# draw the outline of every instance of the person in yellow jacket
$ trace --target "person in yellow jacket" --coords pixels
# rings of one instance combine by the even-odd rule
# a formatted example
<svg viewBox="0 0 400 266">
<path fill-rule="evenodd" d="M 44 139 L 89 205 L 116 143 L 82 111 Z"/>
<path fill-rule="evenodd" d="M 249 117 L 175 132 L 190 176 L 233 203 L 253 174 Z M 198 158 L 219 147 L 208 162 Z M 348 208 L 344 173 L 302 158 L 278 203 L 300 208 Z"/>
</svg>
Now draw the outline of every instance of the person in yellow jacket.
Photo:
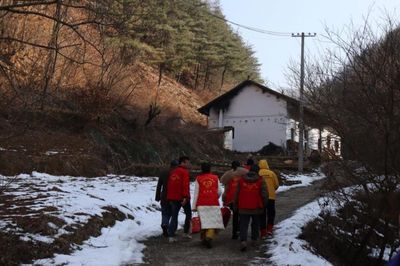
<svg viewBox="0 0 400 266">
<path fill-rule="evenodd" d="M 273 171 L 269 169 L 269 166 L 267 160 L 259 160 L 259 175 L 264 178 L 265 182 L 267 185 L 268 194 L 269 196 L 267 204 L 264 209 L 263 213 L 260 216 L 260 229 L 261 237 L 271 236 L 272 234 L 275 216 L 275 209 L 276 191 L 279 187 L 279 183 L 278 179 L 276 175 Z"/>
</svg>

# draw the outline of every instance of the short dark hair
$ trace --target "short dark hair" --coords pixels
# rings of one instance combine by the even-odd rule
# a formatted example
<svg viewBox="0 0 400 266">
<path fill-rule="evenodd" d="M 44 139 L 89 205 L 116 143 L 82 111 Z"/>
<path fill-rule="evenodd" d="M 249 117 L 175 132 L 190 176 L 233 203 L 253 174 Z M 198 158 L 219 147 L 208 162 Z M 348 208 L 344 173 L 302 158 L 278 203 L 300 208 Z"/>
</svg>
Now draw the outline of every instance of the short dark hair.
<svg viewBox="0 0 400 266">
<path fill-rule="evenodd" d="M 248 158 L 250 159 L 247 159 L 247 161 L 246 165 L 254 165 L 254 160 L 252 158 Z"/>
<path fill-rule="evenodd" d="M 240 166 L 240 162 L 238 161 L 232 161 L 231 166 L 232 169 L 234 170 L 238 169 L 236 168 Z"/>
<path fill-rule="evenodd" d="M 258 165 L 252 165 L 249 171 L 252 172 L 256 172 L 258 175 L 258 173 L 260 169 Z"/>
<path fill-rule="evenodd" d="M 175 159 L 170 162 L 170 167 L 177 167 L 179 164 L 179 162 Z"/>
<path fill-rule="evenodd" d="M 190 161 L 190 158 L 187 156 L 183 156 L 179 157 L 179 164 L 180 164 L 185 161 Z"/>
<path fill-rule="evenodd" d="M 207 162 L 203 162 L 202 164 L 201 162 L 201 169 L 202 173 L 210 173 L 211 171 L 211 164 Z"/>
</svg>

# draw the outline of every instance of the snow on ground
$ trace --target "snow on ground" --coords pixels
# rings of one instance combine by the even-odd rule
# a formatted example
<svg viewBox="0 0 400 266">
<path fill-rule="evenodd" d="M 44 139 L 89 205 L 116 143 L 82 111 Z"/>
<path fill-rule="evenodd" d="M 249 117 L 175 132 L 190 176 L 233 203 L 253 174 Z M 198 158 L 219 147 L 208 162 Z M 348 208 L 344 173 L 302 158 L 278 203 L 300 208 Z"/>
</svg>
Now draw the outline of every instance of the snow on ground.
<svg viewBox="0 0 400 266">
<path fill-rule="evenodd" d="M 268 241 L 268 255 L 270 255 L 270 259 L 274 264 L 279 266 L 300 265 L 314 266 L 331 265 L 328 261 L 310 251 L 311 247 L 307 242 L 298 238 L 302 231 L 303 226 L 317 217 L 321 210 L 318 200 L 306 205 L 296 211 L 293 216 L 283 221 L 276 225 L 276 229 L 274 232 L 274 239 Z"/>
<path fill-rule="evenodd" d="M 311 185 L 312 182 L 322 179 L 326 177 L 323 173 L 318 171 L 319 172 L 315 172 L 303 174 L 281 174 L 283 178 L 290 182 L 292 182 L 299 181 L 300 183 L 287 186 L 283 185 L 279 187 L 277 192 L 281 192 L 286 191 L 293 188 L 299 187 L 303 187 Z"/>
<path fill-rule="evenodd" d="M 126 215 L 130 215 L 135 218 L 119 221 L 112 227 L 103 228 L 100 237 L 92 237 L 79 246 L 71 255 L 57 254 L 53 258 L 38 260 L 34 264 L 47 265 L 99 265 L 99 261 L 105 266 L 129 264 L 142 262 L 144 245 L 138 242 L 149 237 L 161 234 L 159 204 L 154 201 L 157 178 L 146 178 L 130 176 L 109 176 L 93 178 L 62 176 L 55 176 L 34 172 L 30 175 L 22 174 L 18 176 L 17 181 L 11 184 L 11 189 L 6 194 L 16 196 L 15 200 L 26 200 L 33 199 L 34 203 L 29 207 L 34 210 L 41 210 L 49 206 L 56 207 L 57 211 L 52 211 L 51 215 L 64 220 L 66 224 L 59 228 L 54 224 L 49 224 L 53 228 L 57 228 L 58 234 L 51 236 L 22 232 L 21 228 L 16 227 L 11 218 L 1 218 L 0 223 L 0 229 L 12 230 L 19 233 L 21 239 L 26 241 L 30 240 L 39 242 L 52 243 L 57 236 L 67 233 L 66 227 L 86 223 L 92 215 L 102 216 L 103 207 L 110 206 L 117 208 Z M 184 214 L 180 218 L 180 224 L 183 224 Z M 2 179 L 12 178 L 1 176 Z"/>
</svg>

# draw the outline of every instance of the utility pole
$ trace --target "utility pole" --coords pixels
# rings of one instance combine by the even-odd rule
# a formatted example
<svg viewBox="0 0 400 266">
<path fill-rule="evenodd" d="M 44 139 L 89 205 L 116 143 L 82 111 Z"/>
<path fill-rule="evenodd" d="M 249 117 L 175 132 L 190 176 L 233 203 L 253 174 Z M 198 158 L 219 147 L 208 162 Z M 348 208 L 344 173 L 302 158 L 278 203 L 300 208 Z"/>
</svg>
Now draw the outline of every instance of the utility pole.
<svg viewBox="0 0 400 266">
<path fill-rule="evenodd" d="M 303 31 L 300 35 L 300 33 L 294 34 L 292 32 L 292 37 L 301 37 L 301 60 L 300 83 L 300 89 L 299 112 L 299 132 L 298 155 L 298 171 L 303 173 L 304 161 L 304 127 L 305 129 L 304 122 L 304 68 L 304 41 L 305 37 L 315 37 L 316 33 L 310 34 L 312 33 L 305 34 Z"/>
</svg>

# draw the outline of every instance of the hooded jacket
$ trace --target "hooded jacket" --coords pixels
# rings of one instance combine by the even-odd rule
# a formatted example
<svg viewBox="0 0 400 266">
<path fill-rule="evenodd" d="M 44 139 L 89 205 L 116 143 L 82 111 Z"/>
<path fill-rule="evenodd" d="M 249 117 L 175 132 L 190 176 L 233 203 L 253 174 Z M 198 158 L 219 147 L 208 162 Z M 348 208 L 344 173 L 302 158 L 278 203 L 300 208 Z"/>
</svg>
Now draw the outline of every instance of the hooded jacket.
<svg viewBox="0 0 400 266">
<path fill-rule="evenodd" d="M 257 172 L 249 171 L 239 182 L 236 190 L 234 203 L 240 214 L 261 214 L 268 200 L 268 192 L 265 181 L 259 176 Z"/>
<path fill-rule="evenodd" d="M 268 161 L 264 160 L 260 160 L 259 163 L 260 170 L 259 171 L 259 175 L 263 177 L 267 186 L 268 191 L 269 199 L 274 200 L 276 199 L 276 190 L 277 190 L 279 186 L 279 182 L 277 177 L 275 173 L 269 169 Z"/>
<path fill-rule="evenodd" d="M 221 182 L 224 186 L 224 192 L 222 198 L 225 205 L 230 205 L 228 204 L 233 203 L 237 186 L 239 179 L 241 178 L 248 173 L 248 170 L 242 167 L 237 167 L 236 170 L 231 169 L 223 174 L 221 178 Z"/>
</svg>

